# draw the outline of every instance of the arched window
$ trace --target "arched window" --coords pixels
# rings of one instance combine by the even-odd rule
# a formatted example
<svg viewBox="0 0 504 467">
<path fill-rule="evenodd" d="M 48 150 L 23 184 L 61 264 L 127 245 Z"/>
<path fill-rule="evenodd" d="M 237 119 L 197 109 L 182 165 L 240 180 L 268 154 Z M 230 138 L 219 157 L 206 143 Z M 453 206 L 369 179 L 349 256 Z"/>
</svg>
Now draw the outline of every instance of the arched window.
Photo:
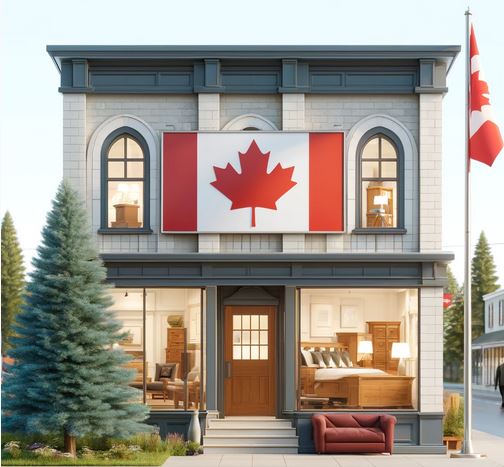
<svg viewBox="0 0 504 467">
<path fill-rule="evenodd" d="M 363 138 L 359 148 L 358 195 L 360 208 L 358 222 L 361 228 L 382 229 L 403 228 L 403 207 L 404 203 L 403 182 L 403 153 L 402 146 L 398 138 L 391 132 L 383 128 L 377 128 L 368 132 Z"/>
<path fill-rule="evenodd" d="M 133 232 L 149 230 L 149 156 L 148 147 L 143 137 L 136 131 L 130 128 L 120 128 L 112 133 L 103 144 L 102 157 L 102 229 Z"/>
</svg>

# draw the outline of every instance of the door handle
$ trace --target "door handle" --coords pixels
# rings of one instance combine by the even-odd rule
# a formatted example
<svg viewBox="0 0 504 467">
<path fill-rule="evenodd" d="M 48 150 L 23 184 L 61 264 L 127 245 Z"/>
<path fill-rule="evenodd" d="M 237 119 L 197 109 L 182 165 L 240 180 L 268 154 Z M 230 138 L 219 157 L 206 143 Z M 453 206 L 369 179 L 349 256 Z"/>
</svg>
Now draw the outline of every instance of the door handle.
<svg viewBox="0 0 504 467">
<path fill-rule="evenodd" d="M 225 364 L 225 378 L 231 378 L 231 361 L 226 361 Z"/>
</svg>

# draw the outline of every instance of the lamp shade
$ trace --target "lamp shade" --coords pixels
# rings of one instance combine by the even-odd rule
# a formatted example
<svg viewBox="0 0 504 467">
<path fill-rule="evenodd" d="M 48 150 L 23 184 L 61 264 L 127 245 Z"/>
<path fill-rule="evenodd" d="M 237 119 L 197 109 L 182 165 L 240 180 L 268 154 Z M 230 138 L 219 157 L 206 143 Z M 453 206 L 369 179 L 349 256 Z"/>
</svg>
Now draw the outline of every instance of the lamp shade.
<svg viewBox="0 0 504 467">
<path fill-rule="evenodd" d="M 378 196 L 374 196 L 373 201 L 374 204 L 377 205 L 388 205 L 388 197 L 385 195 L 376 195 Z"/>
<path fill-rule="evenodd" d="M 397 343 L 392 343 L 391 358 L 410 358 L 411 355 L 409 345 L 407 342 L 395 342 Z"/>
<path fill-rule="evenodd" d="M 363 340 L 358 343 L 358 353 L 365 354 L 369 354 L 373 353 L 373 348 L 372 341 L 367 341 Z"/>
</svg>

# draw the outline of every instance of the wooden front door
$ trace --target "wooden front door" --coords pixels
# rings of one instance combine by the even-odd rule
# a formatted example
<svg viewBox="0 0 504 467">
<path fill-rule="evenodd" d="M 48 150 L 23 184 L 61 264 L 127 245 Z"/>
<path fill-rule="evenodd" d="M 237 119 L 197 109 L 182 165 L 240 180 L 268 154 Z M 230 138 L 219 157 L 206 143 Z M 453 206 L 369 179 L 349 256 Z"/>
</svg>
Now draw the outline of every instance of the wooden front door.
<svg viewBox="0 0 504 467">
<path fill-rule="evenodd" d="M 275 383 L 275 336 L 276 306 L 226 306 L 225 311 L 225 383 L 224 387 L 225 415 L 254 415 L 258 416 L 275 415 L 275 402 L 276 398 Z"/>
</svg>

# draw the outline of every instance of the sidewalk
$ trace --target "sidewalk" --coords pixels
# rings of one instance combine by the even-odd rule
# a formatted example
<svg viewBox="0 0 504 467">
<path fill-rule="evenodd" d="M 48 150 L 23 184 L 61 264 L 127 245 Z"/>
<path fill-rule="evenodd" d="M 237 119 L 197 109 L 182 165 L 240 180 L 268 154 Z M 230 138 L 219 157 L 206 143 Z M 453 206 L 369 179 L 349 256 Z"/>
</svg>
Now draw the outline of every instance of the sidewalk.
<svg viewBox="0 0 504 467">
<path fill-rule="evenodd" d="M 202 455 L 194 457 L 170 457 L 163 467 L 176 467 L 180 466 L 197 467 L 400 467 L 404 466 L 409 467 L 499 467 L 504 466 L 504 438 L 498 437 L 481 432 L 473 431 L 473 438 L 475 450 L 488 456 L 484 459 L 452 459 L 447 455 L 307 455 L 280 455 L 222 454 Z"/>
</svg>

